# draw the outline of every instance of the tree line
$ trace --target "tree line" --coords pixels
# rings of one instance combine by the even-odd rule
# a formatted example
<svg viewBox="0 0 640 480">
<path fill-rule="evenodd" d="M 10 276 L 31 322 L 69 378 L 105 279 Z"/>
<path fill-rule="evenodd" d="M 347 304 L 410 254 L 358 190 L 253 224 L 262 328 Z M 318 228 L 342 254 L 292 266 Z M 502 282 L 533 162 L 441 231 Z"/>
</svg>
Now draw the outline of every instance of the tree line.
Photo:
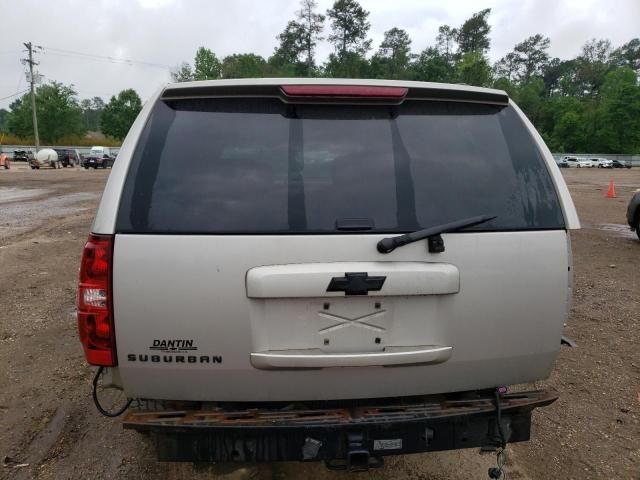
<svg viewBox="0 0 640 480">
<path fill-rule="evenodd" d="M 320 13 L 315 0 L 301 0 L 300 8 L 277 36 L 273 54 L 268 59 L 254 53 L 236 53 L 219 58 L 212 49 L 202 46 L 196 50 L 193 63 L 183 62 L 170 71 L 172 79 L 177 82 L 197 80 L 262 77 L 319 77 L 397 79 L 466 84 L 503 89 L 516 101 L 540 132 L 551 149 L 558 152 L 640 153 L 640 39 L 636 38 L 616 48 L 606 38 L 586 41 L 577 57 L 570 59 L 560 59 L 549 54 L 550 39 L 540 34 L 523 39 L 510 52 L 493 64 L 489 60 L 491 26 L 489 22 L 490 8 L 474 13 L 459 26 L 441 25 L 433 43 L 417 51 L 412 48 L 412 41 L 407 31 L 397 26 L 386 31 L 378 49 L 373 48 L 370 32 L 369 12 L 355 0 L 336 0 L 330 9 Z M 125 90 L 105 104 L 99 97 L 79 101 L 72 88 L 54 82 L 38 88 L 38 112 L 44 119 L 41 136 L 52 141 L 62 134 L 62 124 L 76 132 L 98 129 L 116 138 L 123 138 L 141 107 L 140 99 L 133 90 Z M 21 136 L 31 136 L 30 98 L 27 94 L 12 104 L 10 112 L 0 112 L 0 130 L 4 129 Z M 333 48 L 325 62 L 319 62 L 316 53 L 318 43 L 327 41 Z"/>
<path fill-rule="evenodd" d="M 540 132 L 551 149 L 558 152 L 640 153 L 640 39 L 635 38 L 615 49 L 607 39 L 593 39 L 586 42 L 577 57 L 563 60 L 549 55 L 550 39 L 539 33 L 524 39 L 502 58 L 493 64 L 489 60 L 491 26 L 489 22 L 490 8 L 473 14 L 459 26 L 441 25 L 433 43 L 418 51 L 412 50 L 412 41 L 407 31 L 396 26 L 387 31 L 376 51 L 371 47 L 369 13 L 355 0 L 336 0 L 330 9 L 320 13 L 315 0 L 302 0 L 299 9 L 277 37 L 273 54 L 266 59 L 253 53 L 234 54 L 219 58 L 210 48 L 198 47 L 192 64 L 184 62 L 174 68 L 171 75 L 174 81 L 259 77 L 319 77 L 397 79 L 466 84 L 503 89 L 516 101 Z M 325 62 L 319 63 L 315 54 L 318 43 L 326 40 L 334 49 Z"/>
<path fill-rule="evenodd" d="M 72 143 L 88 132 L 99 132 L 118 140 L 123 139 L 142 107 L 142 101 L 135 90 L 127 89 L 114 96 L 106 104 L 99 96 L 79 101 L 74 87 L 55 82 L 39 86 L 36 90 L 38 127 L 41 140 L 45 143 Z M 11 103 L 9 111 L 0 108 L 0 133 L 9 133 L 21 139 L 32 140 L 34 136 L 31 107 L 31 94 L 28 93 Z"/>
</svg>

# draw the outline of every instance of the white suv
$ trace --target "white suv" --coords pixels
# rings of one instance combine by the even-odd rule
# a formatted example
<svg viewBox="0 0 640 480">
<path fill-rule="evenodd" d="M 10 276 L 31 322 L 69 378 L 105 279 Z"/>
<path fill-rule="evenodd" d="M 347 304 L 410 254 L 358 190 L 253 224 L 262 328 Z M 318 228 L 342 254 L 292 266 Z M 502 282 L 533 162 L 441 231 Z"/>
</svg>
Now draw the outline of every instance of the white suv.
<svg viewBox="0 0 640 480">
<path fill-rule="evenodd" d="M 125 140 L 107 183 L 83 256 L 78 295 L 78 327 L 88 362 L 102 367 L 95 381 L 117 386 L 135 402 L 124 418 L 126 428 L 157 432 L 159 457 L 164 460 L 213 461 L 327 460 L 351 469 L 368 468 L 386 455 L 493 445 L 529 439 L 532 409 L 552 403 L 555 396 L 542 390 L 507 394 L 503 386 L 547 379 L 555 363 L 572 293 L 569 231 L 580 226 L 563 177 L 539 134 L 505 92 L 466 86 L 402 81 L 314 79 L 249 79 L 169 84 L 146 104 Z"/>
<path fill-rule="evenodd" d="M 589 159 L 578 157 L 566 156 L 562 158 L 567 161 L 569 167 L 584 168 L 590 168 L 594 167 L 594 163 Z"/>
<path fill-rule="evenodd" d="M 613 168 L 613 161 L 605 158 L 592 158 L 590 159 L 593 165 L 599 168 Z"/>
</svg>

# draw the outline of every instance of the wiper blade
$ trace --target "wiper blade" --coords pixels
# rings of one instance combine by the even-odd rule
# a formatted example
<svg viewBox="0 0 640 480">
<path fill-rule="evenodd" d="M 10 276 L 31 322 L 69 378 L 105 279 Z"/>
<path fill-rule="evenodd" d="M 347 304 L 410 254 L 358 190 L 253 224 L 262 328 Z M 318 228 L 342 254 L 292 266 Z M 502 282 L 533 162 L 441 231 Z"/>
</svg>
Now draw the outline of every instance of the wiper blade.
<svg viewBox="0 0 640 480">
<path fill-rule="evenodd" d="M 431 227 L 413 232 L 394 237 L 387 237 L 381 240 L 377 244 L 377 248 L 380 253 L 389 253 L 401 246 L 444 233 L 456 231 L 468 227 L 484 223 L 497 217 L 495 216 L 481 215 Z"/>
</svg>

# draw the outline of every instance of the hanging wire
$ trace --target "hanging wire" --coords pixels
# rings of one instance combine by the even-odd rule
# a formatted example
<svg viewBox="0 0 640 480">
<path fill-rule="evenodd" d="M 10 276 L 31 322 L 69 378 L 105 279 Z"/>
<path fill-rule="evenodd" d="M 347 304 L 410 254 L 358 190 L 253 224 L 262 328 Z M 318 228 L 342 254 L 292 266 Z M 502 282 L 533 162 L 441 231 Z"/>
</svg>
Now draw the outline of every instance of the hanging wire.
<svg viewBox="0 0 640 480">
<path fill-rule="evenodd" d="M 44 53 L 61 56 L 81 58 L 88 60 L 101 61 L 115 64 L 134 65 L 143 66 L 166 69 L 173 68 L 169 65 L 144 61 L 108 56 L 87 53 L 70 50 L 56 48 L 43 46 L 42 48 Z"/>
<path fill-rule="evenodd" d="M 24 89 L 26 90 L 16 92 L 16 93 L 4 97 L 0 97 L 0 101 L 14 97 L 20 95 L 29 91 L 29 89 Z"/>
</svg>

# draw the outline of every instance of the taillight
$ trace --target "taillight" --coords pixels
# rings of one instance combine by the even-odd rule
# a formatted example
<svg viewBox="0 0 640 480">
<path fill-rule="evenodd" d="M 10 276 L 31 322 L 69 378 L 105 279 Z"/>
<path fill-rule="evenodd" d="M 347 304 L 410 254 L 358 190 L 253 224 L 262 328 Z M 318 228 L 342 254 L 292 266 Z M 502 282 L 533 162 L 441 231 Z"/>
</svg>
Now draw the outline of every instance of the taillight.
<svg viewBox="0 0 640 480">
<path fill-rule="evenodd" d="M 91 365 L 116 366 L 115 335 L 113 321 L 112 280 L 111 282 L 113 251 L 113 235 L 95 235 L 91 234 L 85 246 L 82 257 L 80 269 L 77 302 L 77 314 L 80 339 L 84 349 L 86 359 Z"/>
<path fill-rule="evenodd" d="M 370 98 L 394 98 L 401 99 L 407 94 L 408 89 L 404 87 L 378 86 L 352 85 L 282 85 L 281 88 L 285 95 L 293 97 L 325 97 Z"/>
</svg>

